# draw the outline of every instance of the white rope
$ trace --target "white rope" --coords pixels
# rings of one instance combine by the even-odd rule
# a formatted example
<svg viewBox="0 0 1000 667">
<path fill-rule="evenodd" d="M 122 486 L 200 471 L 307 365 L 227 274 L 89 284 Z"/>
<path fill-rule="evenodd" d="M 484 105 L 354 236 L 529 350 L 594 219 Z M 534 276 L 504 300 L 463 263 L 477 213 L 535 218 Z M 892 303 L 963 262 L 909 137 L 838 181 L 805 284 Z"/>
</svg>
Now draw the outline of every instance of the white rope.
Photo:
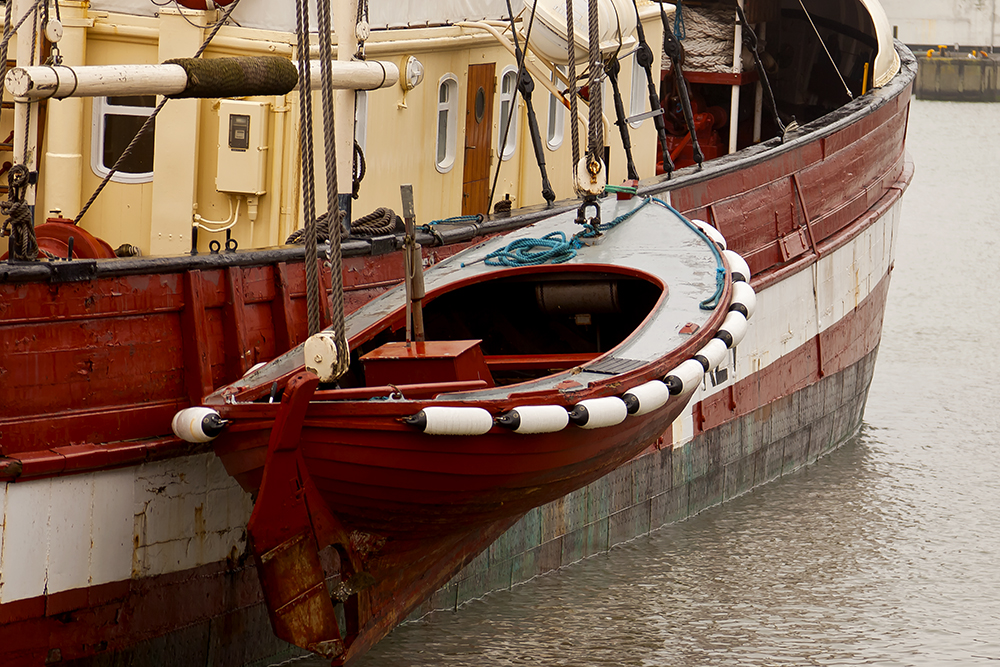
<svg viewBox="0 0 1000 667">
<path fill-rule="evenodd" d="M 685 37 L 682 42 L 685 53 L 684 70 L 689 71 L 724 73 L 732 73 L 736 16 L 732 7 L 690 7 L 685 4 L 683 9 L 685 30 Z M 670 70 L 670 59 L 663 55 L 663 69 Z M 752 69 L 753 65 L 748 63 L 743 69 Z"/>
</svg>

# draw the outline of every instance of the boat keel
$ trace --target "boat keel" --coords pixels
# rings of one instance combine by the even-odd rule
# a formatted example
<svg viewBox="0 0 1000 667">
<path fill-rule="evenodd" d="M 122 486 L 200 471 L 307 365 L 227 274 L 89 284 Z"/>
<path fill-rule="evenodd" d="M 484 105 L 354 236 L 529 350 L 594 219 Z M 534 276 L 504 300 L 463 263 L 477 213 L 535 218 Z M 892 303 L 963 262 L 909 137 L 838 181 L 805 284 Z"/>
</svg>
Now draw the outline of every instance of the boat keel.
<svg viewBox="0 0 1000 667">
<path fill-rule="evenodd" d="M 333 660 L 342 655 L 368 620 L 370 606 L 366 590 L 374 583 L 374 578 L 366 572 L 345 528 L 326 507 L 307 471 L 298 445 L 307 408 L 320 379 L 312 373 L 302 373 L 289 382 L 271 432 L 262 482 L 248 526 L 249 539 L 257 564 L 259 577 L 275 634 L 285 641 Z"/>
</svg>

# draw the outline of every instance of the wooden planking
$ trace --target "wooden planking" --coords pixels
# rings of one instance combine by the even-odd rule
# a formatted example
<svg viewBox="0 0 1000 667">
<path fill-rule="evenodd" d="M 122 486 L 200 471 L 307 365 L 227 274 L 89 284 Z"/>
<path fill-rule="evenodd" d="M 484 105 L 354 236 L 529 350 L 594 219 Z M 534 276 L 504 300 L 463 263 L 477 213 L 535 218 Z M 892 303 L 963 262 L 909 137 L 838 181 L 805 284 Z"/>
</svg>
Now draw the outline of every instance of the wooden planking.
<svg viewBox="0 0 1000 667">
<path fill-rule="evenodd" d="M 200 403 L 203 397 L 210 393 L 213 388 L 210 359 L 210 350 L 211 340 L 208 334 L 207 322 L 203 290 L 202 271 L 191 271 L 185 274 L 185 307 L 181 319 L 182 332 L 185 341 L 183 358 L 187 396 L 192 404 Z"/>
</svg>

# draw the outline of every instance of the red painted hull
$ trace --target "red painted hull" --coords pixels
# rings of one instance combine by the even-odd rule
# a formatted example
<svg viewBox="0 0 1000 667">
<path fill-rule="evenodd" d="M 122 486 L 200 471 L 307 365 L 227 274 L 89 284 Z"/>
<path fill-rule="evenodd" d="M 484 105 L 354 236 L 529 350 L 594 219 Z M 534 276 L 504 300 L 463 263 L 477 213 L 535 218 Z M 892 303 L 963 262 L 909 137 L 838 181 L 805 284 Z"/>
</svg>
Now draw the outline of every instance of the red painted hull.
<svg viewBox="0 0 1000 667">
<path fill-rule="evenodd" d="M 301 260 L 286 259 L 241 265 L 102 274 L 82 282 L 49 282 L 48 278 L 15 278 L 0 266 L 0 345 L 5 350 L 0 379 L 17 400 L 0 409 L 0 479 L 11 481 L 63 476 L 189 455 L 204 450 L 168 436 L 170 419 L 179 408 L 199 402 L 211 389 L 238 378 L 256 361 L 269 359 L 301 341 L 305 309 Z M 673 205 L 690 217 L 707 218 L 725 234 L 731 247 L 748 258 L 758 290 L 780 283 L 854 237 L 899 197 L 909 178 L 905 168 L 904 143 L 911 84 L 907 82 L 870 108 L 861 107 L 816 137 L 749 161 L 713 165 L 670 188 Z M 63 660 L 80 659 L 135 645 L 260 608 L 260 591 L 252 568 L 235 561 L 214 563 L 199 570 L 49 594 L 0 605 L 5 664 L 38 665 L 57 654 Z M 850 316 L 787 355 L 773 366 L 696 405 L 696 433 L 711 434 L 855 367 L 877 350 L 888 278 Z M 497 495 L 479 519 L 490 522 L 481 530 L 418 543 L 405 540 L 370 558 L 373 570 L 398 573 L 403 563 L 411 570 L 385 582 L 397 586 L 395 599 L 374 590 L 371 597 L 387 614 L 369 622 L 367 637 L 382 635 L 506 528 L 510 520 L 496 513 Z M 330 467 L 325 457 L 309 447 L 309 425 L 303 452 L 310 467 L 323 472 L 318 489 L 328 503 L 349 507 L 355 494 L 385 505 L 386 516 L 399 509 L 400 498 L 379 497 L 378 484 Z M 403 264 L 387 257 L 348 257 L 349 308 L 399 281 Z M 582 460 L 569 465 L 577 481 L 593 479 L 618 464 Z M 421 483 L 428 509 L 453 501 L 428 476 Z M 631 436 L 645 447 L 655 444 L 670 421 L 665 413 L 653 429 Z M 260 462 L 233 473 L 247 489 L 259 484 Z M 371 530 L 385 528 L 384 522 L 361 518 L 358 525 Z M 428 573 L 419 583 L 402 584 L 414 572 Z M 263 457 L 266 438 L 246 460 Z"/>
</svg>

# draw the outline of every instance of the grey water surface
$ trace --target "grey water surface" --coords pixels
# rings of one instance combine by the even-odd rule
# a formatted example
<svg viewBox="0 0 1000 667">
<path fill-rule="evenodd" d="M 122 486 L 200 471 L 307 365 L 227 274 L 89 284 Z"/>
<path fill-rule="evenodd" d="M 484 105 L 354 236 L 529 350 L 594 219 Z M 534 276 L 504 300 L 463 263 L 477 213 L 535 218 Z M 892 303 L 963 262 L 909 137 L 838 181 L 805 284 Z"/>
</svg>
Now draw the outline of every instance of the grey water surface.
<svg viewBox="0 0 1000 667">
<path fill-rule="evenodd" d="M 445 666 L 746 665 L 1000 665 L 1000 421 L 997 416 L 1000 274 L 1000 105 L 914 101 L 907 142 L 918 171 L 906 196 L 881 349 L 861 434 L 825 460 L 731 502 L 590 559 L 449 612 L 439 612 L 396 629 L 359 663 L 364 667 Z"/>
</svg>

